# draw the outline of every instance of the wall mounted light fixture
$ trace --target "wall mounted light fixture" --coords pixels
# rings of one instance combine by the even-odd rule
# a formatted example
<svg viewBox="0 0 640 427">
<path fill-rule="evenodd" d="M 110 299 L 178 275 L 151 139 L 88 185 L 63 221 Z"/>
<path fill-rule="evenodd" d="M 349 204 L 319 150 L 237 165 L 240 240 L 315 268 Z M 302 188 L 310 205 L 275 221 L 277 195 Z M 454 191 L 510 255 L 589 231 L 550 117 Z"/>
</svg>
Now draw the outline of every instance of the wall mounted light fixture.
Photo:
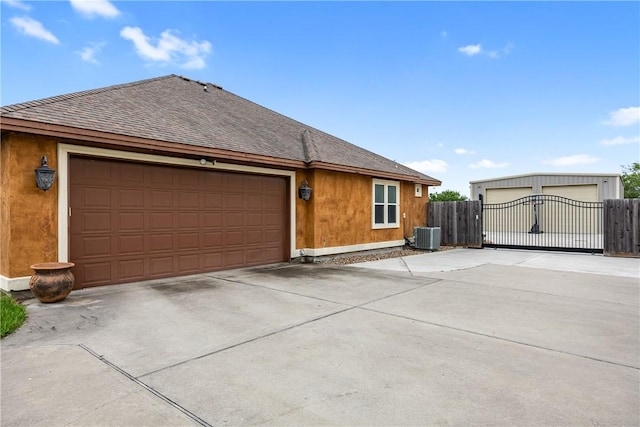
<svg viewBox="0 0 640 427">
<path fill-rule="evenodd" d="M 313 189 L 308 186 L 308 182 L 306 181 L 307 180 L 303 181 L 298 190 L 298 197 L 306 201 L 310 200 L 312 190 Z"/>
<path fill-rule="evenodd" d="M 55 176 L 56 171 L 48 167 L 47 162 L 47 157 L 43 156 L 41 160 L 41 166 L 35 170 L 36 183 L 38 188 L 46 191 L 50 189 L 53 183 Z"/>
</svg>

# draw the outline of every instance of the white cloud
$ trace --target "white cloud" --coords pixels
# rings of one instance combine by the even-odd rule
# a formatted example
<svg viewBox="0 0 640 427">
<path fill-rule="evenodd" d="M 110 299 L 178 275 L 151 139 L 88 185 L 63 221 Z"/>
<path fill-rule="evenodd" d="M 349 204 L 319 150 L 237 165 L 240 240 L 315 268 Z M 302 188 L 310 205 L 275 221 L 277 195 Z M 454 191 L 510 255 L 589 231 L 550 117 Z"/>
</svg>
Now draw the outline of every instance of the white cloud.
<svg viewBox="0 0 640 427">
<path fill-rule="evenodd" d="M 98 16 L 108 18 L 113 18 L 119 15 L 120 11 L 107 0 L 70 0 L 71 6 L 82 15 L 88 18 L 92 18 Z"/>
<path fill-rule="evenodd" d="M 440 34 L 440 35 L 442 39 L 446 39 L 448 36 L 448 32 L 444 30 L 442 30 Z"/>
<path fill-rule="evenodd" d="M 11 7 L 21 9 L 27 11 L 31 10 L 31 6 L 22 2 L 23 1 L 17 0 L 0 0 L 5 4 L 6 4 Z"/>
<path fill-rule="evenodd" d="M 130 40 L 134 43 L 137 52 L 142 58 L 153 61 L 177 64 L 184 68 L 191 69 L 200 69 L 206 66 L 204 58 L 211 50 L 211 44 L 207 41 L 200 42 L 194 41 L 186 41 L 176 36 L 172 30 L 164 30 L 155 47 L 139 27 L 126 27 L 121 30 L 120 35 L 124 38 Z"/>
<path fill-rule="evenodd" d="M 510 42 L 505 45 L 504 48 L 496 50 L 484 50 L 480 44 L 473 45 L 469 45 L 458 48 L 458 51 L 468 56 L 472 56 L 482 54 L 494 59 L 504 56 L 508 55 L 512 51 L 514 44 Z"/>
<path fill-rule="evenodd" d="M 39 22 L 29 17 L 14 17 L 9 20 L 18 30 L 29 36 L 35 37 L 45 41 L 57 44 L 59 43 L 59 40 Z"/>
<path fill-rule="evenodd" d="M 640 122 L 640 107 L 630 107 L 626 108 L 623 108 L 609 113 L 609 120 L 604 123 L 612 126 L 626 126 L 635 124 Z"/>
<path fill-rule="evenodd" d="M 99 63 L 95 57 L 95 56 L 107 43 L 92 43 L 88 46 L 75 53 L 78 53 L 83 61 L 88 62 L 95 64 Z"/>
<path fill-rule="evenodd" d="M 605 140 L 600 140 L 601 144 L 606 145 L 614 145 L 631 144 L 640 143 L 640 136 L 632 137 L 626 137 L 618 136 L 616 137 L 611 139 Z"/>
<path fill-rule="evenodd" d="M 593 156 L 585 154 L 578 154 L 576 155 L 568 156 L 550 159 L 543 161 L 544 164 L 548 164 L 554 166 L 570 166 L 596 163 L 599 159 Z"/>
<path fill-rule="evenodd" d="M 482 48 L 480 44 L 475 44 L 477 45 L 469 45 L 458 48 L 458 51 L 468 56 L 473 56 L 478 54 L 482 52 Z"/>
<path fill-rule="evenodd" d="M 453 151 L 457 154 L 460 155 L 471 155 L 477 153 L 474 151 L 468 150 L 464 148 L 457 148 Z"/>
<path fill-rule="evenodd" d="M 507 167 L 511 164 L 506 162 L 498 163 L 487 159 L 483 159 L 476 163 L 474 163 L 469 165 L 472 169 L 485 168 L 490 169 L 503 168 Z"/>
<path fill-rule="evenodd" d="M 403 164 L 410 168 L 423 173 L 436 172 L 446 172 L 448 165 L 446 161 L 437 159 L 433 159 L 431 160 L 416 161 L 412 162 Z"/>
</svg>

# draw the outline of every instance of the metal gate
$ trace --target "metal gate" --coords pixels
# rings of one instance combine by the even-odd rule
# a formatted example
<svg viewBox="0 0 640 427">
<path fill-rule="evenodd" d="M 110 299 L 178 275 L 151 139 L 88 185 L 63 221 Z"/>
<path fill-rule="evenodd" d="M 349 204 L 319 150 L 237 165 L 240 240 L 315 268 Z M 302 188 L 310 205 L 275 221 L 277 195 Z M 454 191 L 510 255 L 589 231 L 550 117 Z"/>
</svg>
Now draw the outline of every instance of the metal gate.
<svg viewBox="0 0 640 427">
<path fill-rule="evenodd" d="M 543 194 L 534 194 L 508 202 L 482 205 L 483 217 L 483 247 L 496 247 L 555 250 L 581 252 L 602 253 L 604 245 L 603 232 L 603 203 L 578 201 L 559 196 Z"/>
</svg>

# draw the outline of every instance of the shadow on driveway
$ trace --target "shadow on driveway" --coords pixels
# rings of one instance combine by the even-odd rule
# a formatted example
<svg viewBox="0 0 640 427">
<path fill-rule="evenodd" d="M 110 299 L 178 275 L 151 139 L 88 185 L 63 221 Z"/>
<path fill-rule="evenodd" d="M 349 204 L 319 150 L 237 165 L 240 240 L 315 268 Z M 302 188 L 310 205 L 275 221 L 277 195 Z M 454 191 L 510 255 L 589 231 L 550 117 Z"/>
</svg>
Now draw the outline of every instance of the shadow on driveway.
<svg viewBox="0 0 640 427">
<path fill-rule="evenodd" d="M 498 425 L 637 425 L 640 421 L 640 347 L 638 279 L 503 265 L 485 264 L 463 270 L 414 274 L 365 268 L 321 265 L 278 265 L 76 291 L 60 304 L 46 305 L 28 300 L 28 321 L 18 332 L 2 341 L 2 425 L 389 425 L 485 424 Z"/>
</svg>

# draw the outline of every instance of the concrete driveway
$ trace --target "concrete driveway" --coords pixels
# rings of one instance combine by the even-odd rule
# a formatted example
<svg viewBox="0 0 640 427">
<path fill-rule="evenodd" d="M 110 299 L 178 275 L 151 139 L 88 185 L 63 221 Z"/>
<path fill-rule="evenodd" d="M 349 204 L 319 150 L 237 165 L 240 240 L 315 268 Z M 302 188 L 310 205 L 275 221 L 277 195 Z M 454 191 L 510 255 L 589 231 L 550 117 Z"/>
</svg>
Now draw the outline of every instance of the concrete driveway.
<svg viewBox="0 0 640 427">
<path fill-rule="evenodd" d="M 1 422 L 3 426 L 284 425 L 640 425 L 640 260 L 578 254 L 460 249 L 351 266 L 307 265 L 279 265 L 77 291 L 60 304 L 44 305 L 29 299 L 27 323 L 16 333 L 1 341 Z"/>
</svg>

